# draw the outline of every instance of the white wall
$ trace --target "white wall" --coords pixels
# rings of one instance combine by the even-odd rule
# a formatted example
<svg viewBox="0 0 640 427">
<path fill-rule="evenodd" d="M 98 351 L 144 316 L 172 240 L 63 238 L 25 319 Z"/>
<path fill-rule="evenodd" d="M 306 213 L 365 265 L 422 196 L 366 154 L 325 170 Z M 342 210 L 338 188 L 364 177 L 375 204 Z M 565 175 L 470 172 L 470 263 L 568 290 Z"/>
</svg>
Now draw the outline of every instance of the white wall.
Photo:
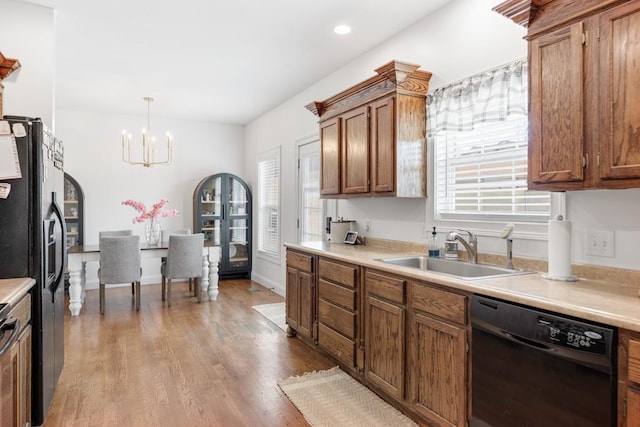
<svg viewBox="0 0 640 427">
<path fill-rule="evenodd" d="M 456 0 L 430 16 L 418 22 L 276 108 L 249 124 L 246 131 L 246 168 L 248 181 L 254 183 L 256 174 L 255 155 L 277 145 L 282 145 L 282 242 L 296 242 L 295 218 L 295 141 L 318 133 L 317 118 L 303 107 L 311 101 L 325 99 L 373 75 L 374 69 L 393 59 L 420 64 L 422 69 L 434 72 L 429 86 L 432 90 L 471 75 L 527 55 L 526 29 L 490 10 L 497 4 L 495 0 Z M 571 193 L 567 196 L 567 218 L 573 222 L 573 262 L 637 269 L 639 264 L 634 258 L 635 243 L 640 239 L 640 190 L 618 191 L 587 191 Z M 338 202 L 338 215 L 351 219 L 371 219 L 370 236 L 398 240 L 425 242 L 424 228 L 439 224 L 435 220 L 428 200 L 391 199 L 380 198 L 343 200 Z M 515 228 L 514 255 L 547 259 L 547 245 L 545 229 L 542 225 L 542 235 Z M 615 258 L 606 258 L 586 256 L 585 232 L 593 230 L 615 230 Z M 285 278 L 284 255 L 279 265 L 255 257 L 252 277 L 284 294 Z M 499 237 L 503 224 L 479 237 L 479 250 L 487 252 L 502 252 L 506 244 Z M 429 177 L 429 194 L 433 193 Z M 456 229 L 451 223 L 445 225 Z"/>
<path fill-rule="evenodd" d="M 193 192 L 197 184 L 206 177 L 216 173 L 227 172 L 235 174 L 242 178 L 244 174 L 244 128 L 240 126 L 211 124 L 203 122 L 171 120 L 151 115 L 151 125 L 158 140 L 168 129 L 174 136 L 173 162 L 169 165 L 159 165 L 148 168 L 125 164 L 121 158 L 121 129 L 138 130 L 146 126 L 146 116 L 130 116 L 57 109 L 57 134 L 65 143 L 65 171 L 76 179 L 84 190 L 85 200 L 84 244 L 97 244 L 99 230 L 130 229 L 144 238 L 144 224 L 132 224 L 136 212 L 130 207 L 120 205 L 123 200 L 132 199 L 145 203 L 149 207 L 162 198 L 169 199 L 168 209 L 175 208 L 181 212 L 179 216 L 160 219 L 161 227 L 166 229 L 193 228 Z M 145 260 L 143 267 L 143 283 L 158 283 L 160 279 L 159 260 Z M 96 285 L 95 266 L 88 266 L 87 276 L 89 289 Z M 132 144 L 141 143 L 141 138 L 132 131 Z"/>
<path fill-rule="evenodd" d="M 271 146 L 282 145 L 282 211 L 283 242 L 292 242 L 296 239 L 294 198 L 296 189 L 295 180 L 295 140 L 318 132 L 317 118 L 303 107 L 311 101 L 325 99 L 375 74 L 374 69 L 394 59 L 419 64 L 421 68 L 432 72 L 431 89 L 526 55 L 525 30 L 490 10 L 496 3 L 492 0 L 458 0 L 446 6 L 430 16 L 418 22 L 349 64 L 248 125 L 246 145 L 246 168 L 249 182 L 255 181 L 255 155 Z M 370 236 L 399 240 L 420 241 L 420 233 L 428 215 L 425 199 L 380 199 L 343 200 L 338 203 L 338 214 L 350 219 L 371 218 Z M 253 278 L 283 291 L 285 276 L 283 256 L 281 264 L 277 265 L 255 258 Z"/>
<path fill-rule="evenodd" d="M 33 117 L 39 117 L 50 127 L 54 127 L 54 38 L 55 29 L 54 22 L 54 13 L 52 9 L 27 3 L 4 0 L 0 0 L 0 49 L 5 57 L 17 58 L 22 66 L 3 81 L 4 85 L 3 99 L 4 101 L 3 114 Z"/>
</svg>

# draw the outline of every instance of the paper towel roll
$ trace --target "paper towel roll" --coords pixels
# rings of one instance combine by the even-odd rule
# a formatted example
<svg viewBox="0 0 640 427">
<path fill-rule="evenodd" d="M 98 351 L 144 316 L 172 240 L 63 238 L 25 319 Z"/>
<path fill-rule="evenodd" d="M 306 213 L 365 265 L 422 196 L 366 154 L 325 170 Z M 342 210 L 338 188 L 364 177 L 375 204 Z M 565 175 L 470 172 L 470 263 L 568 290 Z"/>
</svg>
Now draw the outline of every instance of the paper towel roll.
<svg viewBox="0 0 640 427">
<path fill-rule="evenodd" d="M 548 276 L 550 279 L 565 280 L 571 277 L 571 222 L 560 219 L 550 220 L 548 226 Z"/>
</svg>

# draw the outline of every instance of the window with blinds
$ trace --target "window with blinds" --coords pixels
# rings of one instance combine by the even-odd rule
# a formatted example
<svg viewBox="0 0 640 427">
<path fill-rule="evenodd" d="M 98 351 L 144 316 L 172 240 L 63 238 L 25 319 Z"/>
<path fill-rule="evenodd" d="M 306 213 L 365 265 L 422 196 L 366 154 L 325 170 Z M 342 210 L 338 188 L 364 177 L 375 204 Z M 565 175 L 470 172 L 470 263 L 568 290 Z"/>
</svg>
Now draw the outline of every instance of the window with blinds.
<svg viewBox="0 0 640 427">
<path fill-rule="evenodd" d="M 483 73 L 436 91 L 430 100 L 429 115 L 432 120 L 429 135 L 434 147 L 435 183 L 435 214 L 441 219 L 536 222 L 545 222 L 549 219 L 550 205 L 549 192 L 529 191 L 527 183 L 527 156 L 528 134 L 526 72 L 526 63 L 521 60 L 502 68 Z"/>
<path fill-rule="evenodd" d="M 276 261 L 280 261 L 280 149 L 279 147 L 258 156 L 257 163 L 257 185 L 258 189 L 257 196 L 257 251 L 260 256 Z"/>
</svg>

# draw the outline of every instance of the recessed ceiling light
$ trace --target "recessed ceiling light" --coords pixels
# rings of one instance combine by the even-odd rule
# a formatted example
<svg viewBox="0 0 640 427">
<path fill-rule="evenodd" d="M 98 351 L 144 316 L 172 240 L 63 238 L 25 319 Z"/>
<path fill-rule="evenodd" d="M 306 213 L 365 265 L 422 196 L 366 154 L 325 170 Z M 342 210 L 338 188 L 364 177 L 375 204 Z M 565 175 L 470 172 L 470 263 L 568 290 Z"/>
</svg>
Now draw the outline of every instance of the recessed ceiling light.
<svg viewBox="0 0 640 427">
<path fill-rule="evenodd" d="M 351 27 L 347 25 L 339 25 L 334 28 L 334 32 L 337 34 L 342 35 L 347 34 L 351 32 Z"/>
</svg>

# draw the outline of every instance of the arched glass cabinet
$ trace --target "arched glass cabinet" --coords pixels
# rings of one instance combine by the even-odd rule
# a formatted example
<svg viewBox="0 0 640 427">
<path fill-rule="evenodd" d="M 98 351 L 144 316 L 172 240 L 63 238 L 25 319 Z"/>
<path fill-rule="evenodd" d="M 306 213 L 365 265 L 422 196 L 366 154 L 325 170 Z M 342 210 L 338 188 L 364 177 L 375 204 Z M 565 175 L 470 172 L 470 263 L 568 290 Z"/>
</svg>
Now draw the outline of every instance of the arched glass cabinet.
<svg viewBox="0 0 640 427">
<path fill-rule="evenodd" d="M 237 176 L 227 173 L 220 173 L 205 178 L 196 187 L 193 197 L 193 207 L 194 217 L 193 228 L 196 233 L 202 232 L 207 240 L 221 247 L 221 256 L 219 268 L 219 278 L 238 277 L 250 277 L 251 267 L 251 211 L 251 193 L 246 183 Z"/>
<path fill-rule="evenodd" d="M 84 197 L 82 189 L 78 182 L 68 174 L 64 172 L 64 213 L 67 231 L 67 240 L 66 244 L 67 248 L 74 246 L 83 245 L 83 227 L 84 205 Z"/>
</svg>

